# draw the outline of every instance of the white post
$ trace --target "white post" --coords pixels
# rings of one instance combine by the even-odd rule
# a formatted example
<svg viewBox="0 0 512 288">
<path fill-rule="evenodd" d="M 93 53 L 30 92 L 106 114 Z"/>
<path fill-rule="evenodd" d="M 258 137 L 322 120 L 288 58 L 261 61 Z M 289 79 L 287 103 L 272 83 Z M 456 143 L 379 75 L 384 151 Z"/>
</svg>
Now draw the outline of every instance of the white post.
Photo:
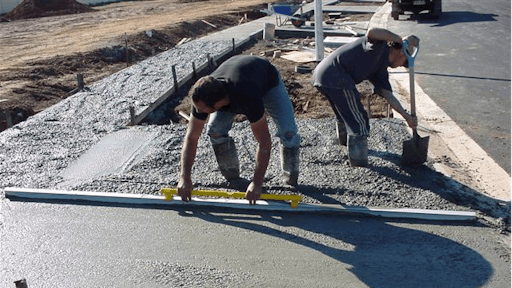
<svg viewBox="0 0 512 288">
<path fill-rule="evenodd" d="M 319 62 L 323 59 L 324 55 L 324 46 L 323 39 L 324 41 L 323 30 L 323 23 L 322 0 L 315 0 L 315 8 L 314 12 L 315 26 L 315 35 L 316 57 L 316 61 Z"/>
</svg>

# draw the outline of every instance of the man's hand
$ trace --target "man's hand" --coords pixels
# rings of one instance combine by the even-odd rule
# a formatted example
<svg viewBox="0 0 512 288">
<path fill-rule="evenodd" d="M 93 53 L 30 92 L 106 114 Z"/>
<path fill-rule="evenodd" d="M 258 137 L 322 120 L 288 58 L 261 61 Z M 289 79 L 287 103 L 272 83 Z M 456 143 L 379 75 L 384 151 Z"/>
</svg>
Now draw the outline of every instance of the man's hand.
<svg viewBox="0 0 512 288">
<path fill-rule="evenodd" d="M 409 116 L 405 118 L 409 126 L 409 127 L 413 129 L 417 127 L 418 123 L 418 120 L 416 116 L 407 115 Z"/>
<path fill-rule="evenodd" d="M 262 186 L 257 186 L 259 185 L 254 184 L 254 182 L 251 182 L 246 191 L 245 199 L 249 200 L 249 204 L 253 205 L 256 204 L 256 200 L 258 200 L 259 199 L 261 194 L 262 194 Z"/>
<path fill-rule="evenodd" d="M 191 179 L 188 179 L 180 178 L 177 188 L 178 191 L 178 195 L 181 197 L 182 201 L 186 201 L 187 202 L 191 200 L 191 195 L 193 187 L 193 185 Z"/>
</svg>

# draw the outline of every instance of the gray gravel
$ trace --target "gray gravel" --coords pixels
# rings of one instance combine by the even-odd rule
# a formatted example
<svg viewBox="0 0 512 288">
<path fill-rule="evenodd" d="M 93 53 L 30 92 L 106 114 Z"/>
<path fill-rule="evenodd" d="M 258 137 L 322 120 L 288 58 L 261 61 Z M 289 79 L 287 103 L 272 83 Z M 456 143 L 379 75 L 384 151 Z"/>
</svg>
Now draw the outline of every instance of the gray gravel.
<svg viewBox="0 0 512 288">
<path fill-rule="evenodd" d="M 168 51 L 110 76 L 52 107 L 5 131 L 0 134 L 0 188 L 8 187 L 51 188 L 94 191 L 149 194 L 157 194 L 162 186 L 176 186 L 179 174 L 179 161 L 182 139 L 187 127 L 183 124 L 151 125 L 131 127 L 126 126 L 129 119 L 129 106 L 133 105 L 139 114 L 173 85 L 171 66 L 175 65 L 179 80 L 192 72 L 192 60 L 198 66 L 206 62 L 206 51 L 215 57 L 231 47 L 231 41 L 202 41 L 198 40 Z M 335 133 L 334 119 L 298 120 L 299 130 L 302 137 L 301 150 L 301 172 L 298 188 L 284 187 L 280 184 L 279 145 L 277 138 L 273 138 L 272 158 L 266 176 L 266 188 L 268 193 L 301 193 L 306 203 L 337 203 L 354 206 L 456 210 L 475 210 L 495 218 L 505 218 L 505 223 L 510 223 L 510 207 L 483 196 L 472 189 L 454 181 L 435 171 L 431 163 L 415 168 L 402 167 L 400 163 L 402 142 L 410 137 L 404 123 L 396 119 L 375 119 L 371 120 L 370 155 L 370 168 L 355 168 L 348 165 L 346 147 L 338 145 Z M 139 149 L 124 168 L 105 175 L 72 181 L 64 177 L 67 168 L 106 136 L 127 131 L 135 131 L 148 134 L 148 143 Z M 235 123 L 232 133 L 238 148 L 242 175 L 248 181 L 225 182 L 217 168 L 212 149 L 206 136 L 202 136 L 193 172 L 193 180 L 198 188 L 244 190 L 252 175 L 254 167 L 255 142 L 247 122 Z M 271 131 L 275 131 L 274 125 L 270 122 Z"/>
</svg>

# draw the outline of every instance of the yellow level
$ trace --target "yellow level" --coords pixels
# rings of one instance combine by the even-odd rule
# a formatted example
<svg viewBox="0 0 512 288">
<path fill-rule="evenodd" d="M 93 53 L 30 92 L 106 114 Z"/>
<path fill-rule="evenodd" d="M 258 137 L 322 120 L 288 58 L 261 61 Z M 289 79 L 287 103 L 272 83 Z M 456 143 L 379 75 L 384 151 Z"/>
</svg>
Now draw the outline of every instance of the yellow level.
<svg viewBox="0 0 512 288">
<path fill-rule="evenodd" d="M 192 195 L 202 196 L 219 197 L 232 198 L 236 198 L 245 199 L 245 192 L 231 192 L 223 191 L 201 190 L 193 190 Z M 266 200 L 274 200 L 291 201 L 291 207 L 295 208 L 298 207 L 299 202 L 302 201 L 302 196 L 298 195 L 287 195 L 265 194 L 261 194 L 259 199 Z M 173 188 L 163 188 L 159 191 L 165 196 L 166 201 L 172 201 L 173 195 L 177 195 L 177 189 Z"/>
</svg>

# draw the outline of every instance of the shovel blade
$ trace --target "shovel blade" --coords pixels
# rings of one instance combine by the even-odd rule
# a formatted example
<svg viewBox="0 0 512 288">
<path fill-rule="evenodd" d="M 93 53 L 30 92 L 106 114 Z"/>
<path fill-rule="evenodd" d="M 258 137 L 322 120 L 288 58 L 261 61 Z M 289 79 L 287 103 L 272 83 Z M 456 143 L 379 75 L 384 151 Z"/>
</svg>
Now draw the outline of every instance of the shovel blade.
<svg viewBox="0 0 512 288">
<path fill-rule="evenodd" d="M 425 137 L 415 136 L 411 140 L 407 140 L 403 142 L 402 164 L 408 166 L 420 165 L 427 161 L 429 137 Z"/>
</svg>

